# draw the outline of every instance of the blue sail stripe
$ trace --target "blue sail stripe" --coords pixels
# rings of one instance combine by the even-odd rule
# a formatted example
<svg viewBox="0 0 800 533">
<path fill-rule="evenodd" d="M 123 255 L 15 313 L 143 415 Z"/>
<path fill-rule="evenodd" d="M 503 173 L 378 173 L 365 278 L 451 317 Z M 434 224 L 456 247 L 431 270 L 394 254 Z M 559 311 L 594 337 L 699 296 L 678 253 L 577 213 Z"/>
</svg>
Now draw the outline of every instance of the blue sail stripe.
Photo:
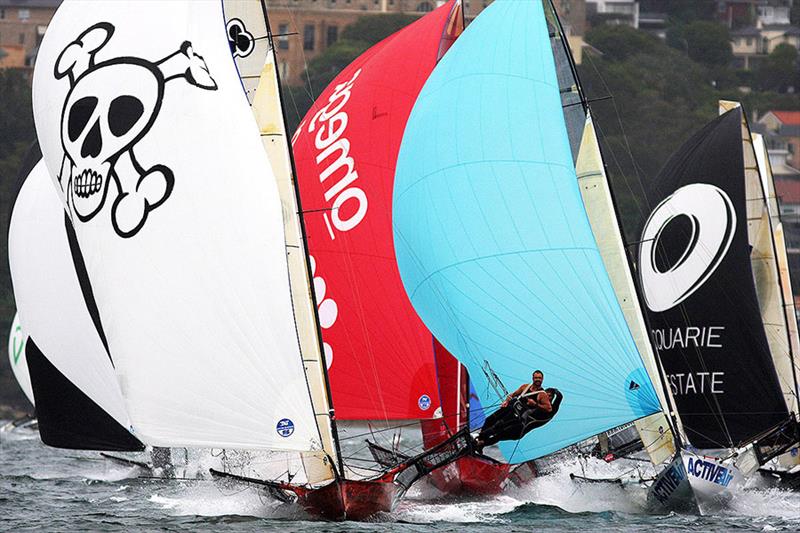
<svg viewBox="0 0 800 533">
<path fill-rule="evenodd" d="M 593 236 L 577 182 L 562 109 L 553 56 L 541 0 L 496 0 L 470 25 L 437 66 L 422 91 L 409 118 L 401 146 L 394 185 L 393 216 L 395 250 L 402 280 L 416 311 L 439 341 L 468 368 L 472 385 L 487 415 L 495 410 L 505 395 L 493 384 L 495 375 L 509 392 L 529 381 L 533 370 L 540 369 L 545 373 L 544 386 L 559 388 L 564 398 L 554 419 L 516 441 L 501 442 L 500 449 L 509 461 L 522 463 L 611 428 L 658 411 L 659 405 L 623 316 Z"/>
</svg>

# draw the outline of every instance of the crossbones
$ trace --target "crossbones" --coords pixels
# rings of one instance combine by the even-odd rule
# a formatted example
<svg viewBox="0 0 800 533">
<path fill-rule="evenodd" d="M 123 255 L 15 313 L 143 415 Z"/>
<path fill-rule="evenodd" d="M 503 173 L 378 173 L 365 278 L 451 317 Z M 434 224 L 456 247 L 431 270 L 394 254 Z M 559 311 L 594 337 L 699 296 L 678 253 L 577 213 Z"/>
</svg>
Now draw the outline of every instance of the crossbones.
<svg viewBox="0 0 800 533">
<path fill-rule="evenodd" d="M 71 210 L 82 223 L 91 220 L 103 207 L 112 177 L 117 187 L 117 195 L 112 204 L 111 219 L 115 232 L 122 237 L 132 237 L 144 226 L 149 212 L 163 204 L 171 194 L 174 184 L 174 175 L 171 169 L 160 163 L 145 169 L 134 156 L 134 147 L 149 131 L 160 111 L 166 83 L 177 78 L 204 90 L 216 90 L 217 86 L 203 58 L 194 53 L 190 41 L 183 42 L 177 51 L 156 62 L 134 57 L 119 57 L 96 63 L 96 53 L 107 44 L 114 32 L 114 25 L 103 21 L 87 29 L 63 50 L 56 61 L 54 72 L 56 79 L 68 77 L 70 86 L 61 115 L 61 139 L 64 152 L 58 179 Z"/>
</svg>

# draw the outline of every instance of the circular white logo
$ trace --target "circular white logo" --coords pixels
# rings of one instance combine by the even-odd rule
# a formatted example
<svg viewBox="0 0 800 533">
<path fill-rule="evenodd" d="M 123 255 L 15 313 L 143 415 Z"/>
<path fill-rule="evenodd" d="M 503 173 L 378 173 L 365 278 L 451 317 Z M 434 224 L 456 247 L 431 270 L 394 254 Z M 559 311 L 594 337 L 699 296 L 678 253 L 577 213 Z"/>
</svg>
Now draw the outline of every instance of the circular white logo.
<svg viewBox="0 0 800 533">
<path fill-rule="evenodd" d="M 293 433 L 295 428 L 293 422 L 287 418 L 279 420 L 276 426 L 276 431 L 280 436 L 285 438 L 291 436 Z"/>
<path fill-rule="evenodd" d="M 730 247 L 736 229 L 736 216 L 733 204 L 725 192 L 717 187 L 709 184 L 695 183 L 680 188 L 664 200 L 654 209 L 645 225 L 639 252 L 639 265 L 644 297 L 648 308 L 655 312 L 665 311 L 681 303 L 703 285 L 719 265 Z M 656 260 L 659 241 L 665 228 L 679 216 L 686 216 L 691 226 L 688 242 L 678 260 L 665 271 L 659 270 Z"/>
</svg>

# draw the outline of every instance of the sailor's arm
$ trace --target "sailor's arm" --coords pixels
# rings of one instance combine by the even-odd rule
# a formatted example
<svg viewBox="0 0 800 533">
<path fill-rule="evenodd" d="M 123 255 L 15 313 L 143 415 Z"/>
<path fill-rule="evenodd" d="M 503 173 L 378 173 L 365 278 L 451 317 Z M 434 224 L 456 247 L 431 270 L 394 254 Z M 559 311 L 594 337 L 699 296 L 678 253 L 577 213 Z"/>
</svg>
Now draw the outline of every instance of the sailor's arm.
<svg viewBox="0 0 800 533">
<path fill-rule="evenodd" d="M 506 397 L 506 399 L 502 402 L 501 407 L 506 407 L 510 402 L 514 398 L 521 395 L 526 390 L 528 386 L 527 384 L 523 384 L 517 389 Z"/>
</svg>

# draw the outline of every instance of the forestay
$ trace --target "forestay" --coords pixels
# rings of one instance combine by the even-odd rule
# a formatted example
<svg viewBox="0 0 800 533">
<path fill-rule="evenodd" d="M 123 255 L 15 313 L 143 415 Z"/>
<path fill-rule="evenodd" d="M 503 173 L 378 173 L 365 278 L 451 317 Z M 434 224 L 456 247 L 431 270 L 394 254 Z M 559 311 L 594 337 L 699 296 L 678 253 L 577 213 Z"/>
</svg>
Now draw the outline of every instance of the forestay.
<svg viewBox="0 0 800 533">
<path fill-rule="evenodd" d="M 415 308 L 437 339 L 466 365 L 483 406 L 492 411 L 508 391 L 529 380 L 533 369 L 544 371 L 544 387 L 558 388 L 564 399 L 552 420 L 517 441 L 501 442 L 501 450 L 510 462 L 520 462 L 539 457 L 616 426 L 659 411 L 659 403 L 630 334 L 596 244 L 581 199 L 566 130 L 550 40 L 541 2 L 495 1 L 479 15 L 440 62 L 423 89 L 409 119 L 400 152 L 394 192 L 393 216 L 395 243 L 402 280 Z"/>
<path fill-rule="evenodd" d="M 34 78 L 34 115 L 45 161 L 68 207 L 87 266 L 110 349 L 136 436 L 153 445 L 302 450 L 320 449 L 321 445 L 307 386 L 291 307 L 280 198 L 230 51 L 220 2 L 175 1 L 166 3 L 65 2 L 53 18 L 39 52 Z"/>
</svg>

